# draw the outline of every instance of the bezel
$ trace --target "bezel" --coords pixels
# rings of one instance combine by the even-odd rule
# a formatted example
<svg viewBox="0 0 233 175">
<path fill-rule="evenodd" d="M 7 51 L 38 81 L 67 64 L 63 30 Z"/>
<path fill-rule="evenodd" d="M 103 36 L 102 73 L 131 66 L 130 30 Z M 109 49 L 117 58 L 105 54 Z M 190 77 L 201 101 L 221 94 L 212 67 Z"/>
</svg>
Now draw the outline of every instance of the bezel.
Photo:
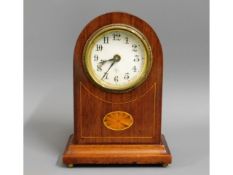
<svg viewBox="0 0 233 175">
<path fill-rule="evenodd" d="M 86 43 L 84 47 L 83 54 L 83 64 L 84 70 L 87 74 L 90 80 L 96 85 L 107 91 L 118 93 L 121 93 L 130 91 L 134 89 L 140 85 L 145 81 L 149 74 L 151 69 L 153 58 L 152 51 L 149 43 L 147 39 L 144 35 L 144 34 L 134 27 L 124 24 L 110 24 L 112 25 L 107 25 L 102 27 L 93 33 L 89 38 Z M 112 31 L 115 30 L 124 30 L 138 37 L 143 44 L 146 51 L 144 58 L 145 63 L 140 74 L 141 74 L 136 80 L 129 83 L 125 85 L 117 86 L 112 85 L 98 78 L 95 73 L 92 67 L 91 62 L 91 48 L 92 50 L 93 46 L 95 43 L 94 41 L 101 37 L 108 32 Z"/>
</svg>

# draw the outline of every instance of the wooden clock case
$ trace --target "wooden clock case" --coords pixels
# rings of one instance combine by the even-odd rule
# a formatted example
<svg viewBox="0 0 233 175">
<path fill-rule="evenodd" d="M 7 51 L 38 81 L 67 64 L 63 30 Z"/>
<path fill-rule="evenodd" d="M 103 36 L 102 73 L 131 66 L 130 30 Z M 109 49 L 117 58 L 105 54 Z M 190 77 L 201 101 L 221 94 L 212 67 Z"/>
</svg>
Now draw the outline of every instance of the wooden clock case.
<svg viewBox="0 0 233 175">
<path fill-rule="evenodd" d="M 74 134 L 70 136 L 67 146 L 63 155 L 63 161 L 65 165 L 82 164 L 161 164 L 166 165 L 171 163 L 171 155 L 163 135 L 161 135 L 161 121 L 162 99 L 162 83 L 163 63 L 162 50 L 160 42 L 156 34 L 153 30 L 147 23 L 135 16 L 126 13 L 114 12 L 102 15 L 94 19 L 83 29 L 76 43 L 74 53 L 73 76 L 74 84 L 73 88 L 74 92 Z M 102 27 L 111 24 L 122 24 L 131 26 L 139 30 L 147 39 L 151 47 L 153 58 L 152 68 L 146 80 L 138 87 L 128 92 L 122 93 L 117 93 L 106 91 L 95 85 L 88 77 L 85 71 L 83 63 L 83 52 L 85 44 L 90 36 L 97 30 Z M 103 121 L 103 117 L 108 113 L 113 111 L 124 111 L 132 115 L 134 120 L 133 125 L 128 129 L 120 131 L 111 130 L 104 126 Z"/>
</svg>

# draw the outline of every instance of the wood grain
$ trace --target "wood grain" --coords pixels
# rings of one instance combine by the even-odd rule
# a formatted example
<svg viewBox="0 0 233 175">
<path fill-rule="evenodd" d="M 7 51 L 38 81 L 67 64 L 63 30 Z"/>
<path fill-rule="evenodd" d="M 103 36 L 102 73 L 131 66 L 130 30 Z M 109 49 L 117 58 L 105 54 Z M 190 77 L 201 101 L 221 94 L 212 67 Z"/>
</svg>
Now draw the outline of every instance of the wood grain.
<svg viewBox="0 0 233 175">
<path fill-rule="evenodd" d="M 119 111 L 114 111 L 109 113 L 104 116 L 103 121 L 104 125 L 109 129 L 115 131 L 122 131 L 129 128 L 133 123 L 133 117 L 129 114 L 125 112 Z"/>
<path fill-rule="evenodd" d="M 165 140 L 161 135 L 161 121 L 162 99 L 163 54 L 160 42 L 156 34 L 149 24 L 137 17 L 126 13 L 114 12 L 102 15 L 96 18 L 86 25 L 86 26 L 80 34 L 76 44 L 74 52 L 73 72 L 74 110 L 74 133 L 69 141 L 63 156 L 63 162 L 66 164 L 143 164 L 155 164 L 159 163 L 166 164 L 171 163 L 171 155 Z M 94 85 L 85 72 L 83 64 L 83 52 L 85 44 L 93 32 L 106 25 L 120 23 L 134 27 L 144 34 L 148 41 L 152 49 L 153 61 L 151 70 L 146 80 L 139 86 L 133 90 L 125 93 L 115 93 L 105 91 L 99 87 Z M 114 111 L 123 111 L 129 113 L 133 119 L 133 125 L 126 129 L 121 131 L 114 131 L 104 126 L 103 119 L 105 115 Z"/>
<path fill-rule="evenodd" d="M 161 112 L 162 78 L 162 49 L 158 37 L 150 26 L 142 20 L 130 14 L 114 12 L 102 15 L 93 20 L 83 29 L 77 41 L 74 53 L 74 139 L 76 143 L 155 143 L 159 143 L 161 134 Z M 135 89 L 127 93 L 122 93 L 120 94 L 107 92 L 93 84 L 88 77 L 83 66 L 83 50 L 86 42 L 93 32 L 106 25 L 113 24 L 115 23 L 126 24 L 135 27 L 145 35 L 151 45 L 153 57 L 153 63 L 151 71 L 146 81 Z M 134 119 L 134 124 L 130 130 L 125 130 L 125 132 L 114 132 L 107 129 L 103 126 L 102 118 L 108 113 L 112 111 L 118 111 L 116 110 L 125 111 L 132 115 Z M 131 139 L 120 139 L 115 137 L 131 137 Z M 108 136 L 113 136 L 116 138 L 111 138 Z M 150 138 L 144 138 L 142 137 L 152 137 Z"/>
<path fill-rule="evenodd" d="M 171 156 L 164 137 L 162 137 L 161 144 L 153 145 L 154 144 L 146 145 L 142 144 L 134 145 L 136 144 L 130 145 L 123 145 L 125 144 L 119 145 L 81 145 L 73 144 L 73 136 L 71 136 L 67 147 L 63 157 L 63 162 L 68 165 L 69 164 L 170 164 L 172 160 Z"/>
</svg>

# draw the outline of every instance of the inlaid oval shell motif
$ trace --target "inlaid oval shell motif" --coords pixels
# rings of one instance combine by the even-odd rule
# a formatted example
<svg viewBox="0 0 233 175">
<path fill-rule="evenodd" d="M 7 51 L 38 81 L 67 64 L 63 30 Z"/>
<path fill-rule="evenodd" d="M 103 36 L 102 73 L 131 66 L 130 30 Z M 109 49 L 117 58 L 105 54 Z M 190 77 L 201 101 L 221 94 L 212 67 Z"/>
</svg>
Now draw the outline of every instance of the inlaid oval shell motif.
<svg viewBox="0 0 233 175">
<path fill-rule="evenodd" d="M 133 117 L 129 113 L 121 111 L 115 111 L 111 112 L 105 115 L 103 119 L 103 122 L 105 126 L 106 127 L 111 130 L 117 131 L 121 131 L 127 129 L 132 126 L 133 122 Z"/>
</svg>

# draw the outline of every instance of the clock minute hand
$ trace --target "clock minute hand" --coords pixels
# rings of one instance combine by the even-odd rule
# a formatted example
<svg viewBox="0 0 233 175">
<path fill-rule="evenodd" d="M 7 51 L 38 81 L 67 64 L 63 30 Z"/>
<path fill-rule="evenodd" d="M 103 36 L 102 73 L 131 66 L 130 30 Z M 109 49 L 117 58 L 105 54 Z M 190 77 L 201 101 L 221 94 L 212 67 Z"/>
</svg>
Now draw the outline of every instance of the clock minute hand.
<svg viewBox="0 0 233 175">
<path fill-rule="evenodd" d="M 115 64 L 116 60 L 114 60 L 108 69 L 104 74 L 101 79 L 101 80 L 106 76 L 108 72 L 114 64 Z"/>
<path fill-rule="evenodd" d="M 111 59 L 109 60 L 113 61 L 111 65 L 110 66 L 101 79 L 101 80 L 106 76 L 108 72 L 115 63 L 120 61 L 121 59 L 122 58 L 118 55 L 113 55 L 115 56 Z"/>
</svg>

